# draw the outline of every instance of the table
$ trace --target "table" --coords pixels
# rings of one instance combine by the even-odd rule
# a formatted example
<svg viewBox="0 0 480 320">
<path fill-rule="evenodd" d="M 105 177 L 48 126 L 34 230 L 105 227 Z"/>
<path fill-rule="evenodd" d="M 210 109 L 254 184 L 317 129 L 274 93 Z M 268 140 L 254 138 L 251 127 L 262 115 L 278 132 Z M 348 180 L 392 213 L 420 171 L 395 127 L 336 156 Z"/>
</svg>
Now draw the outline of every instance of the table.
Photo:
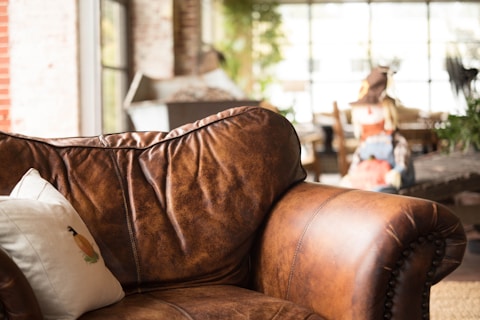
<svg viewBox="0 0 480 320">
<path fill-rule="evenodd" d="M 301 157 L 302 165 L 305 170 L 313 172 L 314 176 L 313 179 L 315 182 L 319 182 L 321 173 L 322 173 L 321 162 L 317 152 L 324 142 L 324 136 L 322 131 L 317 127 L 313 125 L 307 124 L 297 124 L 295 126 L 301 145 Z"/>
<path fill-rule="evenodd" d="M 447 204 L 461 218 L 464 223 L 480 223 L 480 204 L 470 205 L 467 206 L 455 203 L 454 198 L 459 194 L 466 191 L 480 192 L 480 152 L 469 151 L 468 153 L 456 152 L 448 154 L 440 152 L 434 152 L 419 156 L 414 159 L 414 163 L 416 178 L 416 184 L 410 187 L 399 190 L 399 194 L 423 198 Z"/>
<path fill-rule="evenodd" d="M 417 145 L 421 147 L 423 153 L 426 153 L 437 150 L 438 138 L 433 128 L 433 124 L 425 121 L 423 122 L 401 123 L 398 126 L 399 132 L 405 137 L 411 146 Z"/>
</svg>

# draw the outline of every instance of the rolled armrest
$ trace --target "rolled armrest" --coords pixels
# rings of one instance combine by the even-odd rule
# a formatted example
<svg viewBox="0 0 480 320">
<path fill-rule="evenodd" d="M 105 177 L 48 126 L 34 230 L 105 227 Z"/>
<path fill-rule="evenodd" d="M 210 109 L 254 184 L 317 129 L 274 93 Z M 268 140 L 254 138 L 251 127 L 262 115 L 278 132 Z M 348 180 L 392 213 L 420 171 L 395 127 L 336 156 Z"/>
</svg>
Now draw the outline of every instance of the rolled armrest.
<svg viewBox="0 0 480 320">
<path fill-rule="evenodd" d="M 460 265 L 465 251 L 466 237 L 460 220 L 446 207 L 427 200 L 388 194 L 346 189 L 304 182 L 290 190 L 273 209 L 265 227 L 253 264 L 254 276 L 254 286 L 261 292 L 293 301 L 311 308 L 327 319 L 421 319 L 429 314 L 429 294 L 431 285 L 439 281 Z"/>
<path fill-rule="evenodd" d="M 7 320 L 37 320 L 44 319 L 35 296 L 30 285 L 24 275 L 11 258 L 7 255 L 5 251 L 0 248 L 0 301 L 1 305 L 0 310 L 0 320 L 2 317 L 2 307 Z"/>
</svg>

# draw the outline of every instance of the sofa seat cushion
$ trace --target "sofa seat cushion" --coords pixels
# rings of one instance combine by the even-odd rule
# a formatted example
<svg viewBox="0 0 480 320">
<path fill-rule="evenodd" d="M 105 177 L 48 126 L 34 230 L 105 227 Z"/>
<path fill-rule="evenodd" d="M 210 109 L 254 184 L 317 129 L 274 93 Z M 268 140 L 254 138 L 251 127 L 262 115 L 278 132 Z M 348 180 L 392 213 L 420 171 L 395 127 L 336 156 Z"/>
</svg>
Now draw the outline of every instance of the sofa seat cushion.
<svg viewBox="0 0 480 320">
<path fill-rule="evenodd" d="M 187 288 L 172 289 L 131 295 L 125 298 L 117 304 L 84 314 L 79 320 L 113 319 L 124 320 L 130 319 L 141 320 L 159 319 L 180 320 L 186 319 L 237 320 L 243 319 L 256 320 L 274 319 L 279 320 L 295 320 L 299 319 L 318 320 L 323 319 L 312 311 L 291 302 L 267 296 L 257 292 L 238 287 L 225 285 L 216 285 Z"/>
</svg>

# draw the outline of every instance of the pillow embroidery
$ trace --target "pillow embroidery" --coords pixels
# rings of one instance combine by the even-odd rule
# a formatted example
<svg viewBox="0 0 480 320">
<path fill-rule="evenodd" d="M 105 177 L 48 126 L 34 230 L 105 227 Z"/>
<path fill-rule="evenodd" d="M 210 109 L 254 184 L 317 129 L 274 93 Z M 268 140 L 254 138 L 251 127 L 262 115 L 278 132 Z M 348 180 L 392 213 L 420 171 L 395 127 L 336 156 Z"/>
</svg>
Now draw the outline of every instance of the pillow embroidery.
<svg viewBox="0 0 480 320">
<path fill-rule="evenodd" d="M 76 244 L 82 251 L 84 255 L 84 260 L 88 263 L 95 263 L 98 261 L 99 257 L 98 253 L 95 251 L 92 245 L 83 235 L 79 234 L 70 226 L 68 226 L 68 231 L 72 232 L 74 240 Z"/>
</svg>

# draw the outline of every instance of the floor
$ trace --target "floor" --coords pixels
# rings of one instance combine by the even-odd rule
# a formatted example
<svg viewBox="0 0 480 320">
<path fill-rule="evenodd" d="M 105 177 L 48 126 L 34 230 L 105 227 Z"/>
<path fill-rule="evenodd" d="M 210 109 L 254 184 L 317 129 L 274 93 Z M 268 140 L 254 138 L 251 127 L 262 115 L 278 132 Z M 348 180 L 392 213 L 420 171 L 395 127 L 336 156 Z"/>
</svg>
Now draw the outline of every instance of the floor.
<svg viewBox="0 0 480 320">
<path fill-rule="evenodd" d="M 449 275 L 444 279 L 447 281 L 480 281 L 480 253 L 475 253 L 468 249 L 467 247 L 462 264 L 455 270 Z M 340 181 L 340 177 L 338 174 L 331 173 L 327 174 L 322 174 L 319 182 L 332 185 L 338 185 Z M 472 225 L 464 225 L 465 230 L 467 234 L 467 239 L 470 245 L 472 240 L 478 239 L 480 248 L 480 231 L 476 230 Z"/>
<path fill-rule="evenodd" d="M 445 280 L 458 281 L 480 281 L 480 253 L 473 252 L 467 247 L 462 264 L 458 268 L 445 278 Z M 480 240 L 480 232 L 474 229 L 472 225 L 465 225 L 464 227 L 467 234 L 467 238 L 470 246 L 473 240 Z M 480 242 L 479 243 L 480 248 Z"/>
</svg>

